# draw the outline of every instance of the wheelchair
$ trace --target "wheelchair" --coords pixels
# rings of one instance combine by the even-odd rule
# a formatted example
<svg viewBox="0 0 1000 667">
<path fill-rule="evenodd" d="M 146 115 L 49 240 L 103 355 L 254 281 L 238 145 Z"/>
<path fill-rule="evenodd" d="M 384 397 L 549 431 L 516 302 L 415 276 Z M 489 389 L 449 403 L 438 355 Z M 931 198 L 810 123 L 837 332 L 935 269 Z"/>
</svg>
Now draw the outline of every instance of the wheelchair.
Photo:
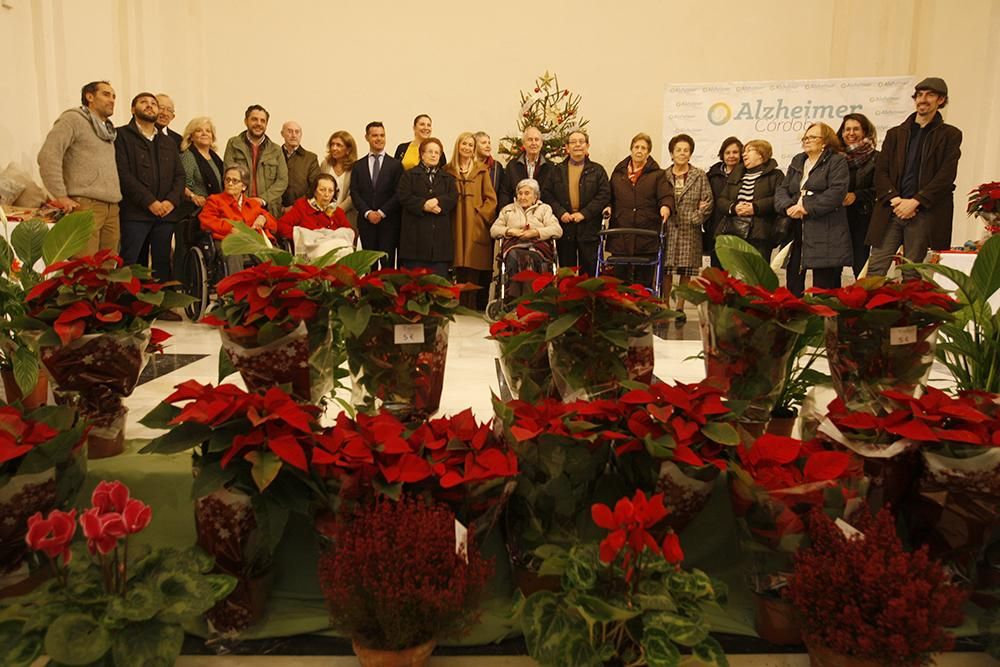
<svg viewBox="0 0 1000 667">
<path fill-rule="evenodd" d="M 609 228 L 610 220 L 610 214 L 605 214 L 602 218 L 601 230 L 598 232 L 599 242 L 596 271 L 599 276 L 605 273 L 607 268 L 611 268 L 613 273 L 621 275 L 617 269 L 633 269 L 639 267 L 652 267 L 652 283 L 649 287 L 650 291 L 657 297 L 661 297 L 662 283 L 663 262 L 666 246 L 666 225 L 661 223 L 659 231 L 635 228 Z M 626 236 L 631 235 L 637 238 L 656 238 L 658 242 L 657 251 L 653 254 L 617 255 L 609 255 L 606 251 L 606 243 L 609 238 Z"/>
<path fill-rule="evenodd" d="M 499 248 L 494 261 L 496 267 L 493 279 L 490 284 L 490 297 L 485 310 L 486 318 L 490 321 L 498 321 L 512 306 L 514 298 L 508 295 L 512 278 L 507 266 L 507 254 L 515 249 L 523 249 L 524 246 L 512 246 L 504 253 L 503 248 L 503 239 L 497 241 Z M 555 239 L 549 239 L 543 243 L 548 247 L 551 254 L 551 259 L 544 258 L 545 269 L 554 274 L 558 271 L 558 257 Z"/>
</svg>

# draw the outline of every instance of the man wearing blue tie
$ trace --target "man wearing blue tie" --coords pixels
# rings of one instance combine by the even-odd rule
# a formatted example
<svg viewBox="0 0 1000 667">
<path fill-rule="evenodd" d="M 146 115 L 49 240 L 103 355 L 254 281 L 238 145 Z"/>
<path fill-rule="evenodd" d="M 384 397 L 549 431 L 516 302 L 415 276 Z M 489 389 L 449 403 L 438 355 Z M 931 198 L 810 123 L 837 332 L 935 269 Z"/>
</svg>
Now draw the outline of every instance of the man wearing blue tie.
<svg viewBox="0 0 1000 667">
<path fill-rule="evenodd" d="M 366 127 L 365 138 L 371 150 L 366 157 L 358 160 L 353 164 L 350 185 L 351 196 L 358 214 L 358 230 L 362 247 L 366 249 L 384 251 L 387 256 L 380 261 L 380 268 L 392 268 L 396 266 L 396 256 L 400 235 L 400 212 L 397 190 L 398 181 L 403 172 L 402 163 L 385 153 L 386 136 L 383 124 L 379 121 L 372 121 Z"/>
</svg>

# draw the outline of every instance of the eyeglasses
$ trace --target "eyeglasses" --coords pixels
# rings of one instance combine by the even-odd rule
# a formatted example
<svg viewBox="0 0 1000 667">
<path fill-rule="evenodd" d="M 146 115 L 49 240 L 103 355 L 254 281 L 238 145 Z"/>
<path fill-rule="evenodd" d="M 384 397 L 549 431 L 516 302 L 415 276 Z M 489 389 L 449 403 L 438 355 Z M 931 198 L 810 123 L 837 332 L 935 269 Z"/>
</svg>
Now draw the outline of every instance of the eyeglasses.
<svg viewBox="0 0 1000 667">
<path fill-rule="evenodd" d="M 238 178 L 224 178 L 224 184 L 228 185 L 233 184 L 242 184 L 242 180 Z"/>
<path fill-rule="evenodd" d="M 812 140 L 821 140 L 823 136 L 810 135 L 806 135 L 801 138 L 802 143 Z"/>
</svg>

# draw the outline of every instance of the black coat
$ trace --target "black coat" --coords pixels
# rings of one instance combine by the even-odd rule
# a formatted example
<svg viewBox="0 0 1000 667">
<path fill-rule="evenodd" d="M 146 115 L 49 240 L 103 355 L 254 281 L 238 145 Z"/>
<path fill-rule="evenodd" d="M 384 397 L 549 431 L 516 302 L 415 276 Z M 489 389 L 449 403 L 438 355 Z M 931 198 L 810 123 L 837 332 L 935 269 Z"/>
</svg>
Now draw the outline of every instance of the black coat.
<svg viewBox="0 0 1000 667">
<path fill-rule="evenodd" d="M 579 188 L 580 196 L 580 208 L 578 212 L 584 216 L 584 220 L 575 225 L 579 240 L 595 240 L 600 227 L 603 209 L 611 203 L 609 178 L 603 166 L 591 161 L 588 156 L 585 161 L 580 178 Z M 569 160 L 567 159 L 551 169 L 545 178 L 542 200 L 552 207 L 554 214 L 559 221 L 564 213 L 573 212 L 569 197 L 568 174 Z"/>
<path fill-rule="evenodd" d="M 855 193 L 855 202 L 846 208 L 848 218 L 852 225 L 861 228 L 867 228 L 875 204 L 875 189 L 874 185 L 875 165 L 878 158 L 877 151 L 858 167 L 853 167 L 849 164 L 849 192 Z"/>
<path fill-rule="evenodd" d="M 631 155 L 616 165 L 610 178 L 610 187 L 612 215 L 610 228 L 634 228 L 659 231 L 662 223 L 659 211 L 661 206 L 667 206 L 672 214 L 675 208 L 674 191 L 665 174 L 653 158 L 649 157 L 646 166 L 634 185 L 628 177 L 628 165 L 631 160 Z M 628 236 L 609 237 L 608 249 L 613 253 L 623 255 L 657 253 L 658 243 L 656 238 Z"/>
<path fill-rule="evenodd" d="M 849 172 L 846 157 L 827 148 L 820 156 L 817 163 L 811 171 L 805 185 L 806 192 L 802 203 L 808 214 L 802 219 L 802 269 L 843 267 L 852 265 L 853 255 L 851 238 L 843 200 L 849 189 Z M 775 209 L 777 214 L 782 215 L 798 201 L 806 154 L 802 152 L 793 158 L 783 182 L 778 188 L 775 195 Z"/>
<path fill-rule="evenodd" d="M 774 222 L 778 214 L 775 208 L 775 193 L 782 183 L 785 175 L 777 167 L 777 163 L 773 158 L 763 165 L 763 173 L 755 180 L 752 204 L 754 209 L 750 240 L 770 241 L 773 236 Z M 741 161 L 727 177 L 725 186 L 720 194 L 716 196 L 713 214 L 718 216 L 720 221 L 725 215 L 735 215 L 735 207 L 745 169 Z"/>
<path fill-rule="evenodd" d="M 527 165 L 519 158 L 509 162 L 506 166 L 500 188 L 497 192 L 498 200 L 498 211 L 508 204 L 513 203 L 516 193 L 516 186 L 520 181 L 528 178 Z M 537 169 L 533 179 L 538 182 L 540 190 L 544 192 L 546 179 L 554 165 L 545 160 Z"/>
<path fill-rule="evenodd" d="M 426 262 L 452 262 L 454 255 L 452 223 L 450 214 L 457 204 L 458 195 L 455 179 L 440 166 L 432 184 L 422 163 L 400 175 L 398 189 L 398 197 L 402 212 L 399 249 L 398 255 L 401 260 L 412 260 Z M 442 213 L 428 213 L 422 209 L 427 200 L 437 197 Z"/>
<path fill-rule="evenodd" d="M 718 204 L 719 198 L 722 194 L 729 176 L 724 170 L 724 165 L 721 160 L 711 166 L 706 173 L 713 195 L 713 201 L 717 202 L 713 208 L 712 215 L 703 225 L 703 245 L 706 253 L 710 251 L 714 248 L 714 242 L 715 230 L 723 216 L 719 209 Z"/>
<path fill-rule="evenodd" d="M 124 221 L 178 221 L 182 213 L 180 205 L 185 185 L 185 175 L 176 146 L 172 140 L 157 130 L 152 141 L 143 136 L 134 120 L 118 129 L 115 143 L 116 161 L 122 195 L 120 206 L 120 218 Z M 174 207 L 173 212 L 164 218 L 157 217 L 147 208 L 155 201 L 169 201 Z"/>
</svg>

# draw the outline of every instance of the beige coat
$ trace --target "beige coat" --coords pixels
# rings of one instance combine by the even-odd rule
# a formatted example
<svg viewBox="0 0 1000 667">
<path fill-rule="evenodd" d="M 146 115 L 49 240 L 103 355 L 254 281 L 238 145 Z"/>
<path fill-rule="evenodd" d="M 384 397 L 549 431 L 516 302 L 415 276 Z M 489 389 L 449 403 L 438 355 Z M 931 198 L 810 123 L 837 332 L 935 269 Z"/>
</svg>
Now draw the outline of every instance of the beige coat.
<svg viewBox="0 0 1000 667">
<path fill-rule="evenodd" d="M 458 202 L 452 214 L 454 249 L 453 267 L 466 268 L 484 271 L 492 270 L 493 264 L 493 243 L 490 237 L 489 229 L 497 203 L 497 196 L 491 183 L 488 168 L 477 160 L 469 173 L 462 176 L 456 163 L 448 163 L 444 169 L 455 178 L 458 195 Z"/>
<path fill-rule="evenodd" d="M 508 229 L 531 229 L 538 230 L 540 240 L 545 240 L 562 237 L 562 227 L 554 215 L 550 206 L 539 201 L 525 209 L 515 202 L 508 205 L 503 208 L 490 230 L 491 236 L 496 239 L 503 238 Z"/>
</svg>

